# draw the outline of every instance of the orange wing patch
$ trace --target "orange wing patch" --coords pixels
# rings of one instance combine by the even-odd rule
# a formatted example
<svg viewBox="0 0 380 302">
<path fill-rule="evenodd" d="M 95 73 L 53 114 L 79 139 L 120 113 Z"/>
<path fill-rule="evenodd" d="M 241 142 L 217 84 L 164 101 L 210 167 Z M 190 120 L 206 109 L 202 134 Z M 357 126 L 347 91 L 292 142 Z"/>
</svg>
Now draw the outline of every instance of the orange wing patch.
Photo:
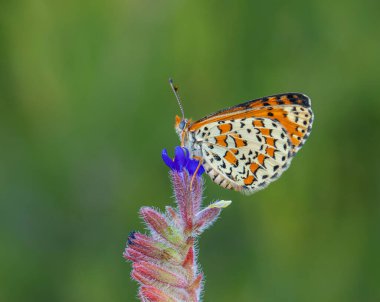
<svg viewBox="0 0 380 302">
<path fill-rule="evenodd" d="M 235 135 L 230 136 L 232 137 L 234 141 L 237 148 L 243 147 L 247 145 L 247 142 L 240 137 L 241 136 Z"/>
<path fill-rule="evenodd" d="M 256 163 L 252 163 L 250 166 L 250 169 L 253 174 L 255 173 L 260 166 Z"/>
<path fill-rule="evenodd" d="M 223 134 L 231 131 L 232 127 L 232 125 L 227 123 L 225 124 L 219 125 L 218 128 L 220 130 L 220 134 Z"/>
<path fill-rule="evenodd" d="M 266 144 L 270 146 L 275 147 L 275 143 L 274 138 L 270 137 L 266 137 L 265 140 L 266 140 Z"/>
<path fill-rule="evenodd" d="M 227 135 L 219 135 L 221 136 L 217 136 L 215 137 L 216 143 L 217 144 L 221 146 L 226 147 L 228 146 L 226 141 L 227 139 Z"/>
<path fill-rule="evenodd" d="M 254 179 L 255 179 L 253 175 L 250 175 L 244 179 L 244 184 L 247 185 L 251 185 L 253 183 Z"/>
<path fill-rule="evenodd" d="M 236 156 L 232 154 L 234 153 L 230 151 L 232 150 L 228 151 L 227 151 L 224 157 L 224 159 L 225 159 L 230 163 L 235 166 L 237 165 L 237 158 L 235 157 Z"/>
<path fill-rule="evenodd" d="M 275 149 L 270 147 L 267 147 L 266 150 L 266 155 L 267 153 L 270 157 L 274 158 Z"/>
<path fill-rule="evenodd" d="M 262 165 L 264 163 L 265 155 L 261 154 L 259 154 L 257 158 L 260 165 Z"/>
<path fill-rule="evenodd" d="M 253 126 L 256 128 L 264 127 L 264 125 L 262 121 L 260 120 L 254 120 L 253 122 Z"/>
<path fill-rule="evenodd" d="M 259 129 L 262 134 L 262 135 L 266 136 L 270 136 L 270 129 L 264 128 L 263 129 Z"/>
</svg>

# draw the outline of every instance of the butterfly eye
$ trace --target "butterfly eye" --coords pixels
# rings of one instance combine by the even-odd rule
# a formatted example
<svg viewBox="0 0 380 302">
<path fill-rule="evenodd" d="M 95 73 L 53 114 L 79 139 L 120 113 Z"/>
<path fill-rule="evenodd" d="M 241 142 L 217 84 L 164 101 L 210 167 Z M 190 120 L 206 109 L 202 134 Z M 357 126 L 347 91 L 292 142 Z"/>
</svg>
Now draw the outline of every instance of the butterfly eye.
<svg viewBox="0 0 380 302">
<path fill-rule="evenodd" d="M 186 124 L 186 120 L 182 120 L 179 125 L 179 127 L 182 131 L 184 129 Z"/>
</svg>

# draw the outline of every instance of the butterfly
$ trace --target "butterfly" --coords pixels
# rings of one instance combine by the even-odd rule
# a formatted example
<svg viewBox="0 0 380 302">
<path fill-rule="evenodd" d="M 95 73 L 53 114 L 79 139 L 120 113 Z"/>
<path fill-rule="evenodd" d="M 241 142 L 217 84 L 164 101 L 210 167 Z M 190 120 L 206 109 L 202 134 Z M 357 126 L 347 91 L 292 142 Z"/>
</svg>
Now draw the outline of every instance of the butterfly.
<svg viewBox="0 0 380 302">
<path fill-rule="evenodd" d="M 283 93 L 256 99 L 218 111 L 196 121 L 185 118 L 177 88 L 170 78 L 170 84 L 176 96 L 182 113 L 182 118 L 176 115 L 175 129 L 181 140 L 181 145 L 189 150 L 190 156 L 200 160 L 206 172 L 215 183 L 222 187 L 239 191 L 246 194 L 250 194 L 264 188 L 279 177 L 289 166 L 294 156 L 304 144 L 310 134 L 313 121 L 313 115 L 310 98 L 300 93 Z"/>
</svg>

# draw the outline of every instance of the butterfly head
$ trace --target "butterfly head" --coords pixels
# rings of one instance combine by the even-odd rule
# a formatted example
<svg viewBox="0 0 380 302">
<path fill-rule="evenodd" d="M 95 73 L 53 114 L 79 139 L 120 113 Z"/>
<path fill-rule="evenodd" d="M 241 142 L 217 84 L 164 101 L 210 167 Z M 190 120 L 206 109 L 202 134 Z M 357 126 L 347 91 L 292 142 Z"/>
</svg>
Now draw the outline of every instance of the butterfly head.
<svg viewBox="0 0 380 302">
<path fill-rule="evenodd" d="M 187 130 L 189 126 L 191 121 L 185 118 L 182 118 L 177 115 L 176 114 L 175 121 L 175 128 L 176 132 L 181 140 L 181 145 L 183 146 L 187 136 Z"/>
</svg>

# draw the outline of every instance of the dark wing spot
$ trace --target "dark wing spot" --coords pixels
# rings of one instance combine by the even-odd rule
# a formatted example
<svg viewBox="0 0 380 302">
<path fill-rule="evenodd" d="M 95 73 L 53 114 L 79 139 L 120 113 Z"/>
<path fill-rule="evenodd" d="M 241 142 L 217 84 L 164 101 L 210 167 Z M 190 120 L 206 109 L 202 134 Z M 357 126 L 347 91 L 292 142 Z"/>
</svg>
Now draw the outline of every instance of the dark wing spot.
<svg viewBox="0 0 380 302">
<path fill-rule="evenodd" d="M 247 167 L 243 166 L 243 171 L 238 171 L 238 173 L 242 175 L 246 174 L 247 170 L 246 172 L 246 168 Z"/>
<path fill-rule="evenodd" d="M 218 161 L 222 160 L 221 159 L 219 155 L 215 154 L 213 155 L 214 159 L 216 159 Z"/>
<path fill-rule="evenodd" d="M 300 94 L 296 96 L 300 98 L 300 104 L 304 105 L 305 106 L 310 106 L 310 102 L 308 98 L 305 96 L 301 94 Z"/>
<path fill-rule="evenodd" d="M 278 173 L 276 173 L 272 175 L 271 178 L 272 179 L 274 179 L 278 177 Z"/>
</svg>

